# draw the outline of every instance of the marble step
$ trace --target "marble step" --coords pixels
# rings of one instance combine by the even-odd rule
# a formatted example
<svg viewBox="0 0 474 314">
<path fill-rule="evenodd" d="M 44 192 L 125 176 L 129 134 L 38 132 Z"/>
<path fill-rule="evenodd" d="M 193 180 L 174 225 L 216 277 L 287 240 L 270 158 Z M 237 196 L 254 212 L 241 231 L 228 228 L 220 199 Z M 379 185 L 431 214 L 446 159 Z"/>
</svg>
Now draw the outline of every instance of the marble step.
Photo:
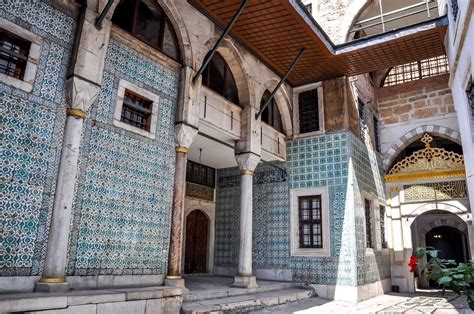
<svg viewBox="0 0 474 314">
<path fill-rule="evenodd" d="M 196 301 L 212 299 L 244 295 L 254 293 L 259 293 L 280 290 L 293 288 L 295 283 L 289 282 L 275 282 L 269 285 L 262 285 L 255 289 L 233 288 L 229 287 L 212 290 L 191 291 L 186 295 L 184 297 L 184 301 Z"/>
<path fill-rule="evenodd" d="M 247 312 L 253 310 L 257 310 L 272 306 L 284 304 L 290 302 L 311 298 L 314 296 L 314 291 L 309 289 L 291 288 L 273 291 L 257 292 L 229 297 L 224 297 L 204 300 L 183 302 L 181 313 L 189 314 L 206 313 L 222 313 Z"/>
</svg>

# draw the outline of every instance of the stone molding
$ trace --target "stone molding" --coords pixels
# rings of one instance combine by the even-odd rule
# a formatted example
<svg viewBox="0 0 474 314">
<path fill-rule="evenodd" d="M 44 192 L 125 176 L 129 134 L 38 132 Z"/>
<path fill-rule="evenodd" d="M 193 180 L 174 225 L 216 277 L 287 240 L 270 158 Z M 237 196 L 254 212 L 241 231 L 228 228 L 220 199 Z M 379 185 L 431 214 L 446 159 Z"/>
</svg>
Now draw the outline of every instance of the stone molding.
<svg viewBox="0 0 474 314">
<path fill-rule="evenodd" d="M 244 171 L 255 171 L 256 168 L 261 158 L 260 156 L 250 152 L 249 153 L 245 153 L 236 155 L 235 157 L 239 167 L 239 170 Z"/>
<path fill-rule="evenodd" d="M 175 130 L 174 135 L 176 148 L 177 147 L 189 148 L 198 132 L 198 129 L 195 128 L 189 125 L 183 124 L 185 123 L 181 123 L 177 125 L 175 125 Z"/>
</svg>

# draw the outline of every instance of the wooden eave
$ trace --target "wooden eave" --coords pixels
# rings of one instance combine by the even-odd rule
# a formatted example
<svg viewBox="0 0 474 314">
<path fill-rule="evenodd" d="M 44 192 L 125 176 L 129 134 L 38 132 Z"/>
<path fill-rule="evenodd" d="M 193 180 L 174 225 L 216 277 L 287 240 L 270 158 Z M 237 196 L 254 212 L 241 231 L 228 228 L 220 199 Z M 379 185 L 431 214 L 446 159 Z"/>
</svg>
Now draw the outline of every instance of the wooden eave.
<svg viewBox="0 0 474 314">
<path fill-rule="evenodd" d="M 388 68 L 399 65 L 445 54 L 444 39 L 448 23 L 447 17 L 442 17 L 340 45 L 334 45 L 320 27 L 307 12 L 298 0 L 274 0 L 270 1 L 258 0 L 251 0 L 231 31 L 231 36 L 279 75 L 283 75 L 300 50 L 305 47 L 305 54 L 288 78 L 288 83 L 293 86 L 298 86 L 313 82 L 317 82 L 342 76 L 350 76 Z M 225 27 L 229 22 L 241 4 L 241 0 L 187 0 L 193 5 L 212 20 L 220 27 Z"/>
</svg>

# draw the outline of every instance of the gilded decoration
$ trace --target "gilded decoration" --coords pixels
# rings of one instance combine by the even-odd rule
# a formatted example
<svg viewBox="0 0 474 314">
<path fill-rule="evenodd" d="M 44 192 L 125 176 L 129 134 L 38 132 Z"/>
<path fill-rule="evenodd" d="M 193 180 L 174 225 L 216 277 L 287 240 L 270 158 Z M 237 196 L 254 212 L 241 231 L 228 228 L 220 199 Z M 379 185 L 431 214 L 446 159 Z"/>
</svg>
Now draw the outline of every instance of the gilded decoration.
<svg viewBox="0 0 474 314">
<path fill-rule="evenodd" d="M 461 177 L 465 176 L 464 164 L 464 160 L 462 155 L 454 152 L 448 151 L 443 148 L 430 147 L 433 139 L 429 134 L 425 133 L 421 140 L 425 144 L 425 148 L 417 151 L 395 164 L 385 177 L 386 182 L 417 180 L 442 179 L 450 177 Z"/>
<path fill-rule="evenodd" d="M 200 199 L 212 202 L 214 202 L 214 189 L 210 187 L 200 185 L 188 182 L 186 182 L 186 196 Z"/>
<path fill-rule="evenodd" d="M 405 202 L 429 201 L 438 200 L 445 200 L 459 198 L 467 198 L 467 189 L 466 184 L 464 180 L 459 181 L 441 182 L 432 183 L 428 183 L 409 185 L 404 185 L 404 198 Z"/>
</svg>

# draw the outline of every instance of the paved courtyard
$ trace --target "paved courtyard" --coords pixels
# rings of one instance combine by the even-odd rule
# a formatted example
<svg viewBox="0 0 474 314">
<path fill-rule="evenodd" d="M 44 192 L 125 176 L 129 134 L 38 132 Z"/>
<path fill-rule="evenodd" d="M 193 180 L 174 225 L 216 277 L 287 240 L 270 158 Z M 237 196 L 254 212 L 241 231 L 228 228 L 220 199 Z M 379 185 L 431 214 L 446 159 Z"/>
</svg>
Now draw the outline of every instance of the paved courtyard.
<svg viewBox="0 0 474 314">
<path fill-rule="evenodd" d="M 420 292 L 416 294 L 392 294 L 382 295 L 359 303 L 355 305 L 336 301 L 330 301 L 318 298 L 314 298 L 300 301 L 294 303 L 274 307 L 263 310 L 252 312 L 253 313 L 295 313 L 299 314 L 312 313 L 410 313 L 434 313 L 438 314 L 465 313 L 474 313 L 469 308 L 464 297 L 456 298 L 453 293 L 448 293 L 443 297 L 439 291 L 431 292 Z"/>
</svg>

